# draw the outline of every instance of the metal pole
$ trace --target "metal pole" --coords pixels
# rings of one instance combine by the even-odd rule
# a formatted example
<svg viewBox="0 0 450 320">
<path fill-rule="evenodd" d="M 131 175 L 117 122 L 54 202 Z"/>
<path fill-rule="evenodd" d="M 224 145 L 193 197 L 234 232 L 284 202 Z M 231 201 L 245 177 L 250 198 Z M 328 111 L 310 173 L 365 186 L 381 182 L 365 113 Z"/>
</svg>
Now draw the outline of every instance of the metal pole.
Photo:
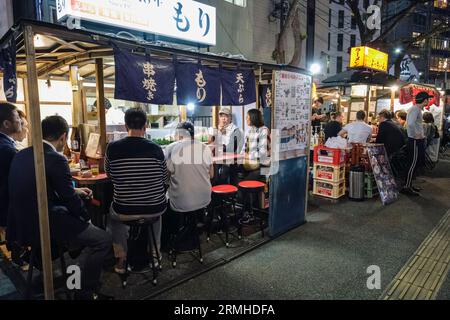
<svg viewBox="0 0 450 320">
<path fill-rule="evenodd" d="M 34 33 L 31 26 L 25 26 L 24 33 L 25 46 L 26 50 L 27 78 L 27 84 L 29 99 L 30 120 L 32 136 L 36 183 L 37 196 L 39 215 L 39 224 L 41 249 L 43 272 L 44 292 L 46 300 L 54 300 L 52 263 L 49 221 L 48 212 L 47 192 L 42 137 L 38 84 L 34 43 Z"/>
</svg>

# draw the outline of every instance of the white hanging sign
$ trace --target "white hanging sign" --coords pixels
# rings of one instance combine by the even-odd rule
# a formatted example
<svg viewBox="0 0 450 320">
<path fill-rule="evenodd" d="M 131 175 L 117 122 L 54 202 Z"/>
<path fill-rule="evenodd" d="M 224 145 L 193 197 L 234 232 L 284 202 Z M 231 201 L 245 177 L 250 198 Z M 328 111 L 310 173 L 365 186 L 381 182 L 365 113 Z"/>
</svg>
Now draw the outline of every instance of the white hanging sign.
<svg viewBox="0 0 450 320">
<path fill-rule="evenodd" d="M 191 0 L 57 0 L 57 15 L 58 21 L 69 16 L 94 22 L 122 27 L 128 29 L 141 31 L 184 40 L 186 41 L 211 45 L 216 45 L 216 8 Z"/>
</svg>

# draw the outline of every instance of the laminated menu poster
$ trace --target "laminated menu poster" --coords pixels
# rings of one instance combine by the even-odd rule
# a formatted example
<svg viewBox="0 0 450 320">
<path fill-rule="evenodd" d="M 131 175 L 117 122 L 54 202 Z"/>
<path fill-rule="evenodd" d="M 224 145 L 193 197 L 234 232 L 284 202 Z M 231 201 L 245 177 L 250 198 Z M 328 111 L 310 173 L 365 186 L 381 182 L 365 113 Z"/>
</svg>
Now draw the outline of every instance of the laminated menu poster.
<svg viewBox="0 0 450 320">
<path fill-rule="evenodd" d="M 398 189 L 391 168 L 390 163 L 383 144 L 367 144 L 367 149 L 368 155 L 373 172 L 374 176 L 379 192 L 381 200 L 384 205 L 390 204 L 398 199 Z"/>
<path fill-rule="evenodd" d="M 274 71 L 274 116 L 273 129 L 278 130 L 280 159 L 287 159 L 306 155 L 308 150 L 311 107 L 311 92 L 312 80 L 310 76 L 288 71 Z"/>
</svg>

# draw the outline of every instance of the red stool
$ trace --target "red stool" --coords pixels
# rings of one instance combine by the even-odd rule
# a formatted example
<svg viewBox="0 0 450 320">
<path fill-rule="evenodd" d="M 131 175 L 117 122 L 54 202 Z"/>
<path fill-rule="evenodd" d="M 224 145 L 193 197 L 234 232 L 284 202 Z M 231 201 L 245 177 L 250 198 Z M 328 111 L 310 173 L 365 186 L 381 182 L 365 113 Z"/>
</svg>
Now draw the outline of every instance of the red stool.
<svg viewBox="0 0 450 320">
<path fill-rule="evenodd" d="M 229 247 L 229 214 L 224 211 L 225 207 L 230 204 L 233 211 L 234 216 L 236 216 L 235 204 L 236 202 L 236 197 L 238 190 L 238 188 L 232 185 L 219 185 L 212 187 L 212 197 L 211 216 L 209 220 L 209 224 L 207 230 L 207 241 L 209 241 L 212 227 L 212 222 L 215 216 L 216 209 L 220 208 L 220 212 L 219 216 L 222 222 L 225 233 L 225 243 L 226 247 Z M 238 228 L 238 238 L 241 239 L 241 230 L 242 229 Z"/>
<path fill-rule="evenodd" d="M 242 193 L 243 197 L 243 205 L 244 203 L 243 211 L 246 207 L 245 205 L 248 200 L 249 204 L 249 219 L 259 220 L 260 228 L 263 238 L 264 236 L 264 232 L 263 217 L 254 217 L 253 200 L 253 195 L 264 191 L 265 186 L 266 186 L 264 182 L 253 180 L 249 180 L 245 181 L 241 181 L 238 185 L 239 189 Z M 240 225 L 244 224 L 248 224 L 248 222 L 244 222 L 245 218 L 243 216 L 240 221 Z"/>
</svg>

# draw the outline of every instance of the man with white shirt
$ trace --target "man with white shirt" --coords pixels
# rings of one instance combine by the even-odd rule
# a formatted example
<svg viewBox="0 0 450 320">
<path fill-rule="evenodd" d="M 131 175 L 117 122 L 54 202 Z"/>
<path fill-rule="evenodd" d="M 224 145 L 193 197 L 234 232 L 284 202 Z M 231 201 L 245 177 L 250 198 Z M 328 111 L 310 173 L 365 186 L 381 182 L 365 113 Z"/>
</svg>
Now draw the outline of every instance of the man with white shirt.
<svg viewBox="0 0 450 320">
<path fill-rule="evenodd" d="M 425 152 L 424 141 L 425 137 L 424 132 L 422 111 L 432 97 L 427 92 L 423 91 L 417 94 L 415 98 L 416 104 L 408 109 L 406 125 L 408 138 L 407 147 L 407 151 L 410 167 L 407 173 L 406 181 L 404 187 L 401 192 L 408 195 L 419 196 L 419 189 L 412 186 L 412 181 L 417 167 L 424 163 Z"/>
<path fill-rule="evenodd" d="M 346 134 L 349 143 L 365 143 L 369 141 L 371 137 L 372 133 L 372 127 L 364 122 L 366 115 L 364 111 L 361 110 L 356 113 L 356 121 L 346 125 L 339 133 L 339 137 L 340 136 L 344 138 Z"/>
</svg>

